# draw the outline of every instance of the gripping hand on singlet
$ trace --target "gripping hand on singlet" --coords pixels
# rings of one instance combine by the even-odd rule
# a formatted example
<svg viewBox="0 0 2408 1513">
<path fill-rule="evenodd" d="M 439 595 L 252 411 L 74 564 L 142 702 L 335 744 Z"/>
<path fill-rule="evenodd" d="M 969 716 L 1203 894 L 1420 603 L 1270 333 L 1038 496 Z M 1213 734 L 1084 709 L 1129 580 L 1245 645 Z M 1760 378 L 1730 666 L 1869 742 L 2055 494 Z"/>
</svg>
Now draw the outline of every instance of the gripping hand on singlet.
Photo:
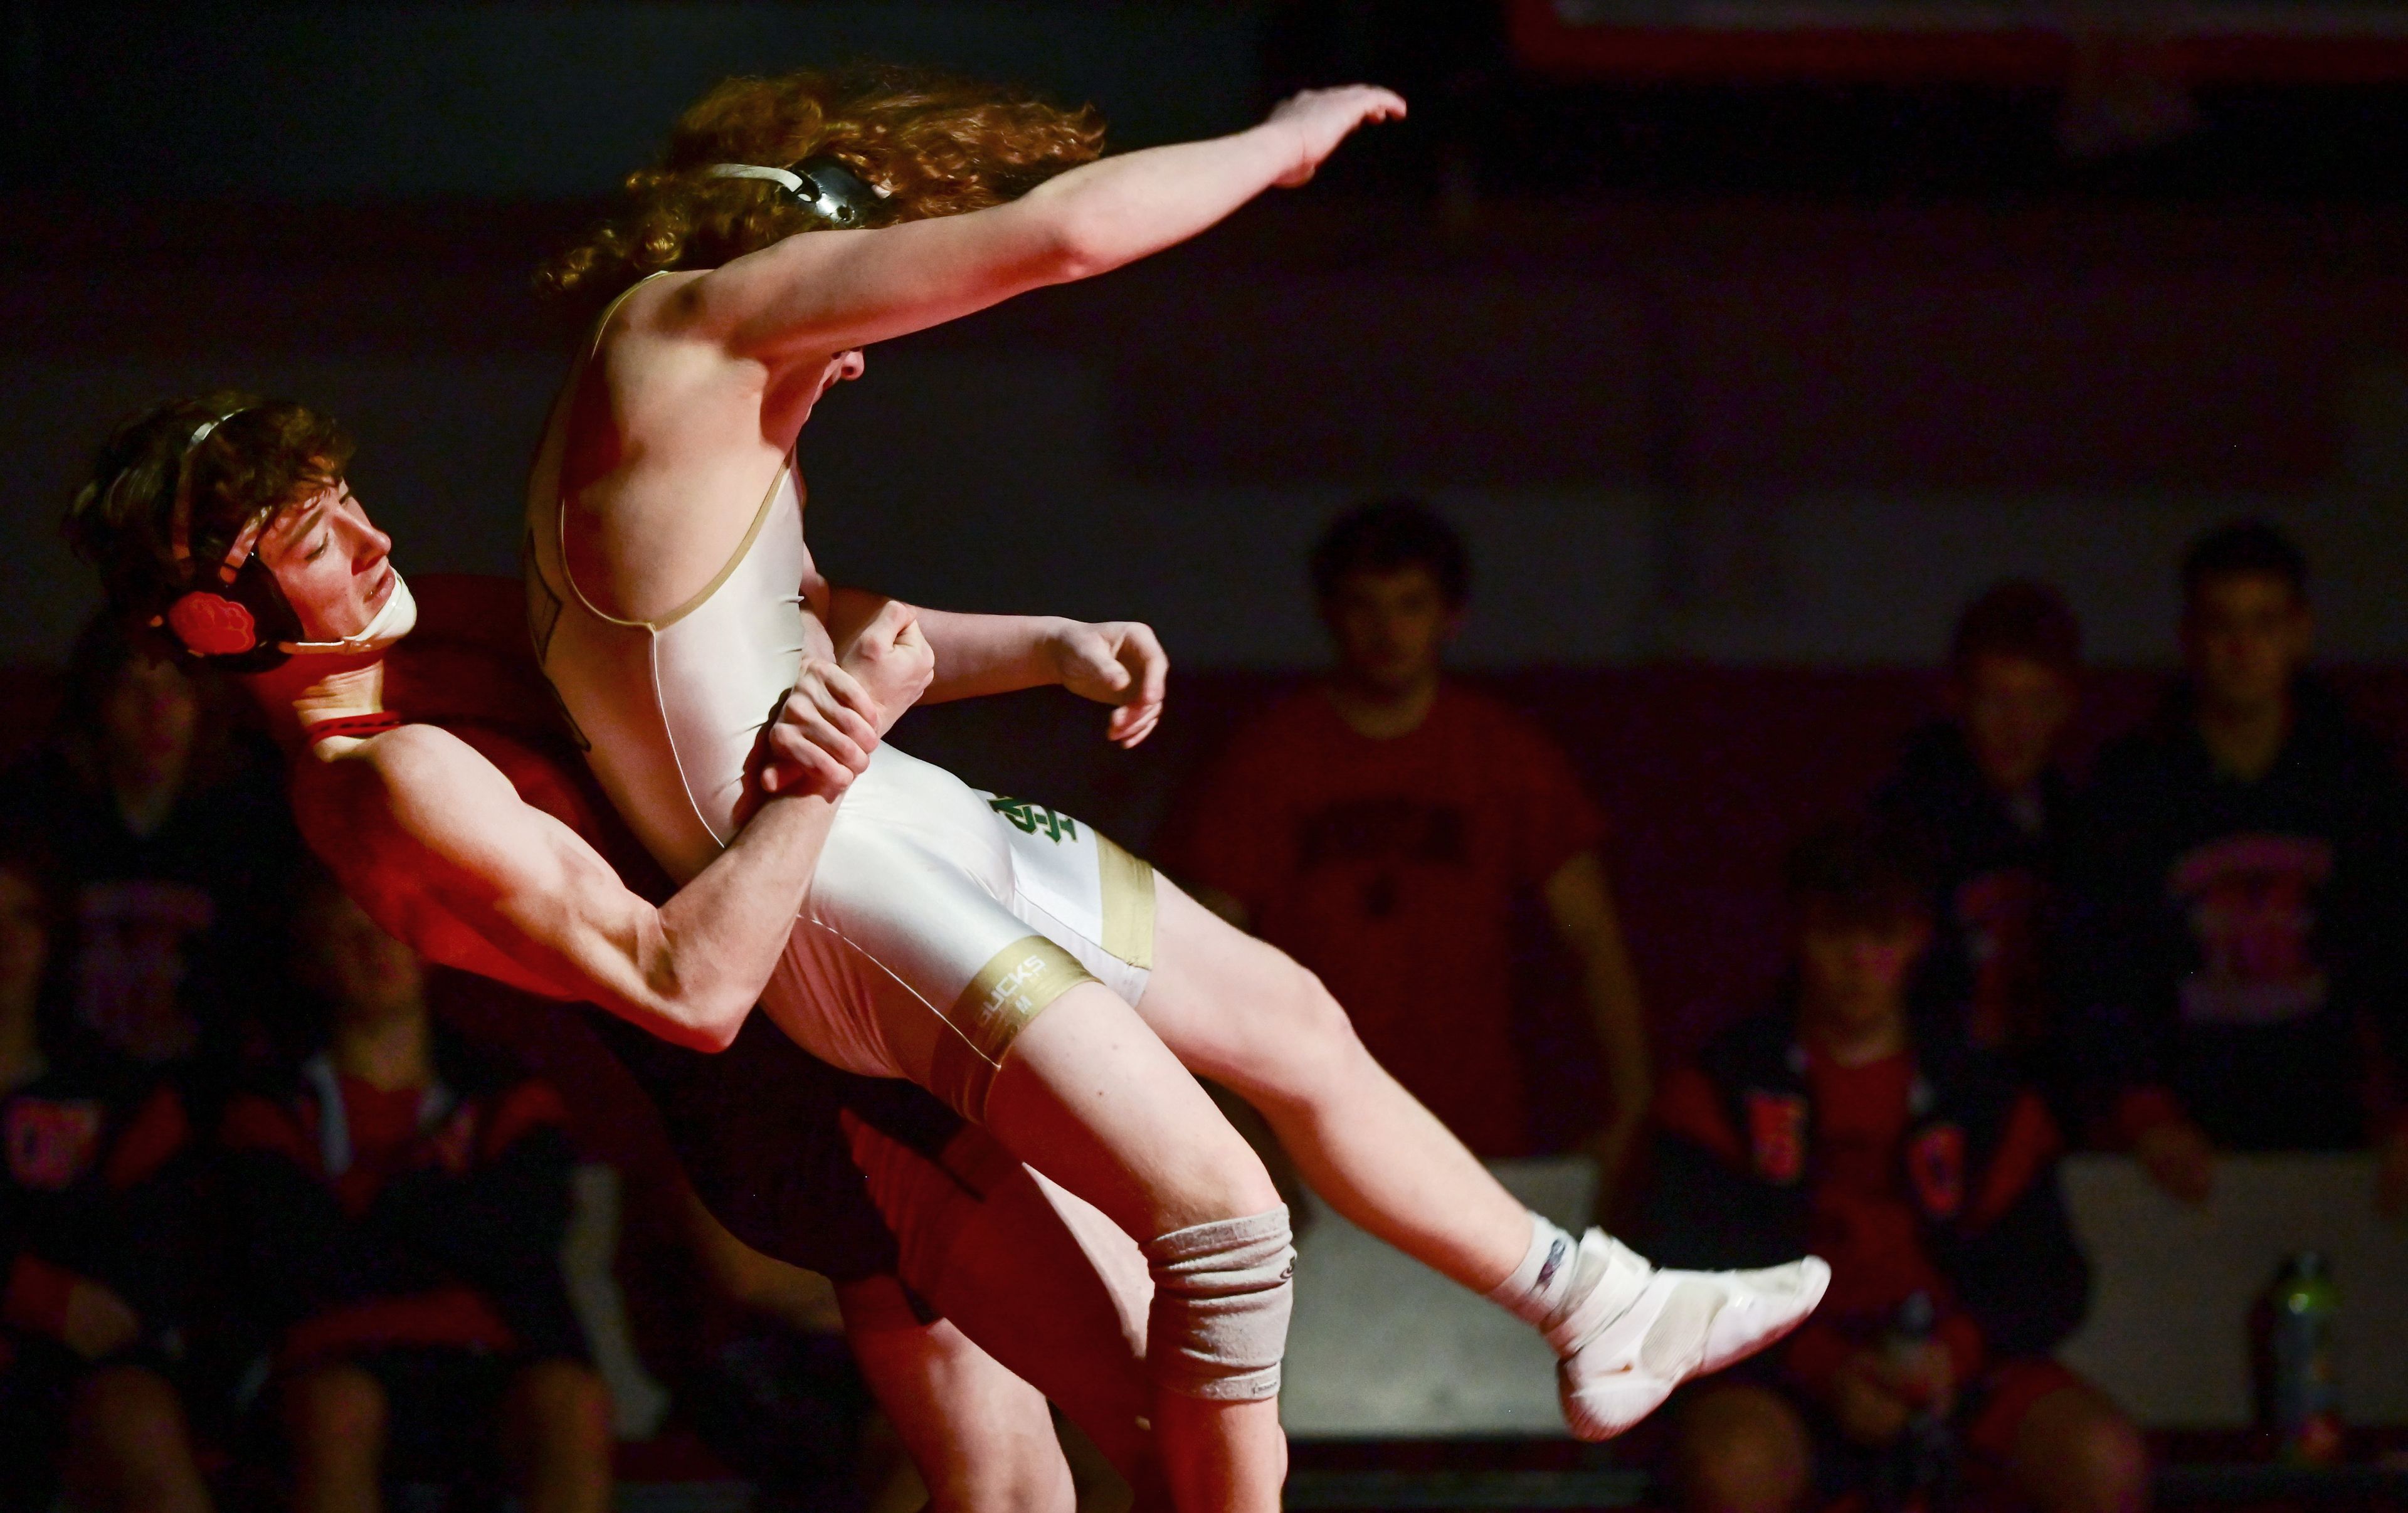
<svg viewBox="0 0 2408 1513">
<path fill-rule="evenodd" d="M 934 658 L 912 607 L 889 599 L 865 622 L 836 661 L 806 655 L 796 685 L 760 737 L 753 769 L 758 789 L 765 796 L 812 793 L 834 799 L 863 771 L 881 738 L 926 689 L 934 674 Z"/>
</svg>

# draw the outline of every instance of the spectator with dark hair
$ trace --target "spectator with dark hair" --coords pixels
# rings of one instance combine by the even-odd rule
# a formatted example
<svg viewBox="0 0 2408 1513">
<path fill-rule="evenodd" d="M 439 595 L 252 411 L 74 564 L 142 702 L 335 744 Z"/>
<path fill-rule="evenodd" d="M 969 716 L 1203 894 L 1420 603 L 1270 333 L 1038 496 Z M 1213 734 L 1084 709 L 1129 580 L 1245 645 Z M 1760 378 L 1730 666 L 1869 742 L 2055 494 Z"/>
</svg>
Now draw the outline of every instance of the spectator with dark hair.
<svg viewBox="0 0 2408 1513">
<path fill-rule="evenodd" d="M 1359 506 L 1333 521 L 1311 554 L 1311 580 L 1339 662 L 1328 679 L 1268 709 L 1240 732 L 1183 819 L 1183 868 L 1223 911 L 1312 968 L 1348 1008 L 1371 1054 L 1481 1156 L 1526 1154 L 1530 1137 L 1512 1028 L 1511 918 L 1517 896 L 1534 892 L 1581 966 L 1611 1085 L 1613 1115 L 1595 1147 L 1609 1183 L 1641 1127 L 1652 1087 L 1643 1016 L 1598 849 L 1604 826 L 1561 750 L 1526 717 L 1443 675 L 1442 654 L 1463 621 L 1470 588 L 1468 552 L 1453 527 L 1415 502 L 1393 498 Z"/>
<path fill-rule="evenodd" d="M 1980 594 L 1959 616 L 1950 648 L 1947 717 L 1916 733 L 1875 800 L 1874 808 L 1917 839 L 1932 865 L 1937 929 L 1925 983 L 1979 1045 L 2006 1049 L 2034 1080 L 2054 1092 L 2063 1080 L 2055 1047 L 2048 959 L 2071 794 L 2058 751 L 2078 695 L 2081 631 L 2069 605 L 2055 588 L 2036 582 L 2007 580 Z"/>
<path fill-rule="evenodd" d="M 1849 820 L 1819 831 L 1794 849 L 1785 872 L 1791 968 L 1771 1009 L 1738 1023 L 1665 1081 L 1646 1226 L 1659 1250 L 1681 1264 L 1748 1265 L 1807 1247 L 1831 1263 L 1832 1281 L 1822 1308 L 1781 1349 L 1691 1392 L 1675 1425 L 1676 1484 L 1688 1508 L 1773 1513 L 1820 1495 L 1882 1491 L 1900 1500 L 1951 1467 L 1959 1449 L 2049 1513 L 2137 1508 L 2145 1499 L 2146 1462 L 2135 1429 L 2102 1395 L 2049 1358 L 2085 1311 L 2088 1280 L 2057 1188 L 2057 1133 L 2044 1106 L 1999 1055 L 1908 1012 L 1908 982 L 1931 934 L 1927 878 L 1912 841 L 1879 822 Z"/>
<path fill-rule="evenodd" d="M 590 1363 L 560 1264 L 570 1212 L 573 1155 L 553 1090 L 489 1053 L 473 1053 L 428 1014 L 422 963 L 322 877 L 306 887 L 299 917 L 303 977 L 332 1006 L 324 1048 L 280 1080 L 237 1096 L 228 1106 L 223 1139 L 254 1315 L 272 1332 L 276 1394 L 293 1458 L 293 1502 L 307 1513 L 377 1508 L 381 1482 L 395 1466 L 420 1477 L 473 1478 L 496 1458 L 510 1462 L 530 1513 L 599 1513 L 610 1492 L 610 1412 L 606 1389 Z"/>
<path fill-rule="evenodd" d="M 179 1271 L 186 1263 L 188 1130 L 180 1100 L 133 1064 L 97 1052 L 57 1014 L 63 975 L 50 969 L 66 940 L 56 881 L 35 849 L 14 838 L 0 841 L 0 1509 L 46 1510 L 62 1489 L 70 1506 L 121 1513 L 202 1513 L 210 1504 L 194 1453 L 170 1359 L 180 1312 Z"/>
<path fill-rule="evenodd" d="M 2215 1151 L 2382 1148 L 2384 1203 L 2408 1200 L 2408 1123 L 2378 1131 L 2371 1110 L 2370 1045 L 2381 1044 L 2397 1065 L 2408 1049 L 2408 942 L 2402 847 L 2408 844 L 2408 799 L 2386 750 L 2349 721 L 2335 696 L 2305 671 L 2314 632 L 2303 554 L 2274 526 L 2245 520 L 2203 535 L 2184 557 L 2182 640 L 2187 673 L 2152 722 L 2102 755 L 2083 842 L 2083 1006 L 2115 1130 L 2166 1191 L 2196 1202 L 2210 1192 Z"/>
<path fill-rule="evenodd" d="M 52 738 L 17 764 L 0 785 L 0 818 L 43 835 L 65 870 L 79 930 L 71 972 L 76 1018 L 113 1049 L 154 1066 L 202 1054 L 218 1078 L 230 1069 L 248 1035 L 241 1020 L 259 1013 L 279 983 L 275 900 L 298 848 L 270 765 L 236 738 L 223 685 L 204 667 L 168 659 L 105 611 L 85 626 L 71 653 L 60 719 Z"/>
</svg>

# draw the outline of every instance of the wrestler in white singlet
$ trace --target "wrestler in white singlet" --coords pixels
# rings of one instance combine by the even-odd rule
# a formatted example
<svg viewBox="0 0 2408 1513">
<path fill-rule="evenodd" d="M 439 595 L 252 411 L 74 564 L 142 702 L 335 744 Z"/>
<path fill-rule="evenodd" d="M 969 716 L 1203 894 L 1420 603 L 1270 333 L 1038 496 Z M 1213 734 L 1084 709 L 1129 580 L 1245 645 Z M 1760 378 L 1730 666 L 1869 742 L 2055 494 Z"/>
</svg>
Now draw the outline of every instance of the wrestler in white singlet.
<svg viewBox="0 0 2408 1513">
<path fill-rule="evenodd" d="M 798 923 L 762 1005 L 804 1049 L 853 1073 L 916 1080 L 976 1120 L 994 1074 L 1015 1034 L 1066 989 L 1093 978 L 1133 1005 L 1142 996 L 1152 965 L 1154 882 L 1151 866 L 1080 822 L 1044 807 L 972 790 L 950 773 L 882 743 L 841 803 Z M 795 685 L 805 648 L 825 644 L 826 581 L 817 574 L 803 538 L 803 491 L 791 456 L 779 470 L 736 554 L 699 594 L 663 618 L 638 621 L 606 615 L 578 591 L 565 562 L 556 461 L 566 426 L 556 425 L 533 475 L 525 571 L 537 658 L 575 725 L 599 783 L 649 851 L 681 883 L 701 870 L 737 833 L 744 776 L 759 733 Z M 890 1044 L 882 1027 L 903 1020 L 882 1010 L 914 1006 L 941 1021 L 925 1053 Z M 595 323 L 595 345 L 626 293 Z"/>
</svg>

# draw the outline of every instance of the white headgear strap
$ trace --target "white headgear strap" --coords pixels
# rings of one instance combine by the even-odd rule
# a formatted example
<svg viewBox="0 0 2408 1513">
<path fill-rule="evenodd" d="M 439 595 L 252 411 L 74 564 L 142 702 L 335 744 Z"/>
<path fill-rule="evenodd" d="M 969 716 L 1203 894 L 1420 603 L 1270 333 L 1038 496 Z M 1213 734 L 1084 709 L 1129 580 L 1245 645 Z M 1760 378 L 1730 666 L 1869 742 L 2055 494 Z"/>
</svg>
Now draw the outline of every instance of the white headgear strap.
<svg viewBox="0 0 2408 1513">
<path fill-rule="evenodd" d="M 807 193 L 804 178 L 790 170 L 781 167 L 730 163 L 714 164 L 709 170 L 710 177 L 735 178 L 756 178 L 777 183 L 791 193 L 808 199 L 816 198 L 815 190 Z"/>
</svg>

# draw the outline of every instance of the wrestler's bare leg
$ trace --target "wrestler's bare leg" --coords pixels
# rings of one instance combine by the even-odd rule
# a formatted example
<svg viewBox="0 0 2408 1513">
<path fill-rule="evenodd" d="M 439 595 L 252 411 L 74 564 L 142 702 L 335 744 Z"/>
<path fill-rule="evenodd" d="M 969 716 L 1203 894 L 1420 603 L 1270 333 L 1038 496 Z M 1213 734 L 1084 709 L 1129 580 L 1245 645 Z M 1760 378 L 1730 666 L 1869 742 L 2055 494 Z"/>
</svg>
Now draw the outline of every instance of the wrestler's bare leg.
<svg viewBox="0 0 2408 1513">
<path fill-rule="evenodd" d="M 1576 1436 L 1611 1438 L 1651 1412 L 1682 1379 L 1727 1365 L 1784 1336 L 1820 1302 L 1829 1269 L 1814 1258 L 1760 1272 L 1694 1273 L 1656 1268 L 1595 1228 L 1577 1238 L 1520 1206 L 1441 1124 L 1368 1056 L 1340 1007 L 1313 976 L 1273 947 L 1245 935 L 1157 877 L 1154 964 L 1140 1012 L 1185 1063 L 1256 1105 L 1312 1187 L 1354 1223 L 1533 1323 L 1559 1354 L 1558 1396 Z"/>
<path fill-rule="evenodd" d="M 867 1384 L 893 1423 L 928 1490 L 933 1513 L 1071 1513 L 1076 1498 L 1043 1393 L 998 1363 L 946 1318 L 923 1324 L 914 1315 L 895 1278 L 880 1277 L 838 1288 L 848 1343 Z"/>
<path fill-rule="evenodd" d="M 1522 1259 L 1530 1235 L 1528 1213 L 1464 1146 L 1367 1052 L 1343 1009 L 1315 976 L 1281 950 L 1227 924 L 1157 873 L 1154 971 L 1137 1010 L 1184 1065 L 1229 1088 L 1261 1112 L 1309 1184 L 1346 1220 L 1469 1289 L 1484 1293 L 1501 1283 Z"/>
<path fill-rule="evenodd" d="M 1200 1086 L 1128 1005 L 1091 980 L 1064 992 L 1014 1038 L 985 1098 L 985 1127 L 1008 1150 L 1096 1206 L 1130 1236 L 1154 1236 L 1277 1209 L 1281 1199 L 1258 1158 L 1223 1117 Z M 1274 1397 L 1232 1403 L 1156 1388 L 1150 1411 L 1166 1478 L 1180 1508 L 1272 1511 L 1284 1476 L 1287 1456 Z M 884 1027 L 907 1065 L 929 1065 L 938 1021 L 925 1015 Z"/>
<path fill-rule="evenodd" d="M 1085 982 L 1063 994 L 1016 1038 L 996 1077 L 987 1103 L 987 1127 L 1009 1149 L 1099 1209 L 1132 1236 L 1152 1235 L 1277 1208 L 1281 1200 L 1259 1159 L 1213 1106 L 1202 1088 L 1130 1007 L 1099 984 Z M 1274 1398 L 1226 1403 L 1157 1389 L 1151 1414 L 1167 1479 L 1181 1508 L 1274 1512 L 1286 1470 L 1286 1448 Z"/>
<path fill-rule="evenodd" d="M 912 1442 L 914 1456 L 935 1465 L 968 1454 L 990 1455 L 979 1420 L 1007 1397 L 962 1360 L 952 1339 L 978 1348 L 986 1363 L 1061 1407 L 1130 1484 L 1140 1511 L 1169 1506 L 1146 1423 L 1153 1393 L 1143 1371 L 1144 1328 L 1152 1284 L 1136 1244 L 1091 1206 L 1043 1185 L 983 1130 L 967 1127 L 935 1161 L 850 1118 L 846 1131 L 873 1198 L 899 1240 L 901 1277 L 954 1330 L 950 1336 L 890 1306 L 883 1315 L 889 1332 L 878 1343 L 894 1395 L 881 1387 L 881 1401 L 899 1422 L 910 1402 L 923 1435 L 939 1441 L 957 1425 L 965 1449 Z M 1027 1471 L 982 1478 L 982 1488 L 1010 1480 L 1035 1484 Z M 903 1301 L 890 1282 L 883 1297 L 894 1305 Z M 916 1340 L 902 1334 L 902 1325 L 923 1329 Z"/>
</svg>

